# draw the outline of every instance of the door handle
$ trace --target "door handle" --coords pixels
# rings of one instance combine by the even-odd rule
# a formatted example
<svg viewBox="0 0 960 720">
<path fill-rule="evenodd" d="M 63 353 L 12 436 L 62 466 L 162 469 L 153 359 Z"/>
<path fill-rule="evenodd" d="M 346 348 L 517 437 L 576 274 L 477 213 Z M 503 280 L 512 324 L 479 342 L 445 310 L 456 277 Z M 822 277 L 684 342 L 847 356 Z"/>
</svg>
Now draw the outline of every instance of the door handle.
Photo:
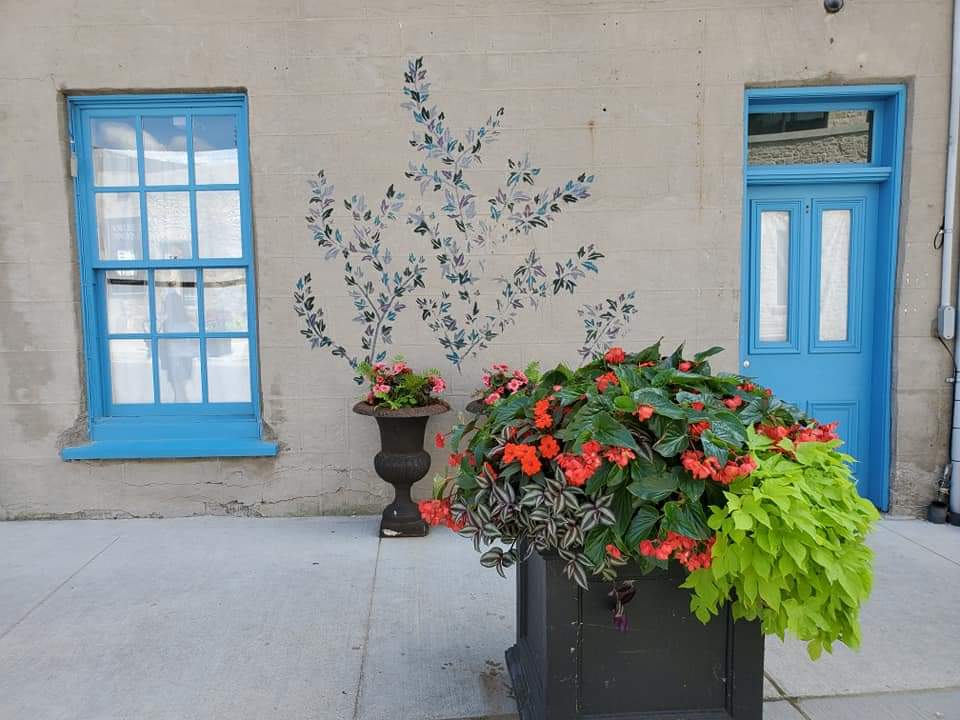
<svg viewBox="0 0 960 720">
<path fill-rule="evenodd" d="M 744 359 L 742 365 L 745 368 L 749 368 L 750 366 L 750 360 L 748 359 Z"/>
</svg>

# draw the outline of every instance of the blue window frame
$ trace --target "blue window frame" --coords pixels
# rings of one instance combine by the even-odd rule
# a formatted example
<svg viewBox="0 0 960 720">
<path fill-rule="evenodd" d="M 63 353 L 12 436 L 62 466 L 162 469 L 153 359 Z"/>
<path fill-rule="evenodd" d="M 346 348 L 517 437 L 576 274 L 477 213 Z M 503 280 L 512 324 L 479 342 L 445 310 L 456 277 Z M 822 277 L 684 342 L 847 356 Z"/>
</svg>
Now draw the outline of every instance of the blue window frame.
<svg viewBox="0 0 960 720">
<path fill-rule="evenodd" d="M 71 150 L 74 164 L 90 442 L 62 450 L 63 459 L 234 456 L 274 455 L 277 443 L 263 441 L 260 416 L 246 100 L 242 94 L 73 96 L 69 98 Z"/>
</svg>

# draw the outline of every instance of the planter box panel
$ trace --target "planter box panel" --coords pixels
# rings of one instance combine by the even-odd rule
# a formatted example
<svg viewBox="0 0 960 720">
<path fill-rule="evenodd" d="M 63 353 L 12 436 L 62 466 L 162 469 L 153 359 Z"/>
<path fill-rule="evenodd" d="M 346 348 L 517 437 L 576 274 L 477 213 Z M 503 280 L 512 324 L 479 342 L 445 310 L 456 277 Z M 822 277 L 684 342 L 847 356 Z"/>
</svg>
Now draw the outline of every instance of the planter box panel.
<svg viewBox="0 0 960 720">
<path fill-rule="evenodd" d="M 626 574 L 623 579 L 635 579 L 637 596 L 626 606 L 631 629 L 621 633 L 612 624 L 610 603 L 607 594 L 612 586 L 606 582 L 590 582 L 591 592 L 581 593 L 583 630 L 580 651 L 580 707 L 583 714 L 610 714 L 622 709 L 622 697 L 636 694 L 638 688 L 644 688 L 644 705 L 652 710 L 682 710 L 723 708 L 726 700 L 729 659 L 726 644 L 728 618 L 721 616 L 704 625 L 688 612 L 689 591 L 678 587 L 684 578 L 684 572 L 669 574 L 669 582 L 664 582 L 663 573 L 637 577 Z"/>
<path fill-rule="evenodd" d="M 506 653 L 521 720 L 762 720 L 763 639 L 758 623 L 733 622 L 727 611 L 704 626 L 689 612 L 689 591 L 678 587 L 686 573 L 678 567 L 644 576 L 637 568 L 625 567 L 621 577 L 636 580 L 636 596 L 628 606 L 630 630 L 624 634 L 613 628 L 608 582 L 591 582 L 589 591 L 583 591 L 563 575 L 563 563 L 558 557 L 534 554 L 517 568 L 517 644 Z"/>
</svg>

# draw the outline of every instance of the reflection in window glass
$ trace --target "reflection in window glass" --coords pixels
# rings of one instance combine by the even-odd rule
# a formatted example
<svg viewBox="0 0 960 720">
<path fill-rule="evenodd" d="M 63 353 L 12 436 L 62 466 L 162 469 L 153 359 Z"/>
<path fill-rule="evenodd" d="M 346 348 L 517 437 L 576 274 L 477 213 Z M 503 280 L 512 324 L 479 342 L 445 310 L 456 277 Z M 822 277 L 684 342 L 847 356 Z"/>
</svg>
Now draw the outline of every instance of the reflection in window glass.
<svg viewBox="0 0 960 720">
<path fill-rule="evenodd" d="M 851 227 L 851 212 L 847 210 L 825 210 L 821 216 L 819 311 L 819 321 L 818 336 L 821 341 L 843 341 L 847 339 L 848 333 L 849 262 Z"/>
<path fill-rule="evenodd" d="M 148 284 L 146 272 L 141 270 L 121 270 L 105 272 L 106 283 L 105 288 L 108 332 L 112 334 L 150 333 L 150 314 L 148 296 Z"/>
<path fill-rule="evenodd" d="M 138 171 L 136 133 L 136 123 L 134 118 L 93 118 L 90 125 L 94 183 L 98 186 L 138 186 Z"/>
<path fill-rule="evenodd" d="M 196 181 L 199 184 L 237 184 L 238 180 L 237 130 L 234 116 L 212 116 L 200 115 L 193 118 L 193 145 Z"/>
<path fill-rule="evenodd" d="M 197 229 L 198 237 L 198 250 L 200 258 L 234 258 L 242 256 L 241 239 L 241 221 L 239 193 L 235 191 L 203 191 L 196 193 Z"/>
<path fill-rule="evenodd" d="M 198 328 L 196 273 L 193 269 L 175 270 L 156 270 L 154 277 L 156 315 L 157 313 L 157 332 L 162 334 L 171 333 L 197 332 Z"/>
<path fill-rule="evenodd" d="M 203 269 L 204 293 L 204 311 L 205 327 L 208 332 L 245 332 L 247 327 L 246 270 L 239 268 L 227 268 L 223 269 Z"/>
<path fill-rule="evenodd" d="M 763 342 L 783 342 L 787 340 L 789 283 L 790 215 L 785 211 L 765 211 L 760 213 L 759 288 L 759 339 Z"/>
<path fill-rule="evenodd" d="M 140 209 L 140 198 L 138 193 L 97 193 L 96 198 L 96 209 L 97 231 L 100 258 L 104 260 L 139 260 L 142 256 Z"/>
<path fill-rule="evenodd" d="M 188 183 L 188 176 L 186 142 L 186 117 L 182 116 L 165 117 L 161 116 L 144 116 L 142 120 L 145 183 L 149 185 L 184 185 Z"/>
<path fill-rule="evenodd" d="M 198 403 L 202 401 L 202 393 L 200 367 L 200 352 L 199 339 L 161 339 L 158 342 L 160 397 L 160 403 Z"/>
<path fill-rule="evenodd" d="M 114 404 L 154 403 L 152 354 L 149 340 L 109 340 L 109 349 L 111 389 L 112 400 Z"/>
<path fill-rule="evenodd" d="M 190 227 L 189 193 L 185 192 L 146 192 L 148 243 L 148 251 L 151 259 L 188 259 L 192 257 L 192 245 Z"/>
<path fill-rule="evenodd" d="M 209 402 L 251 402 L 249 354 L 249 344 L 247 338 L 232 338 L 230 339 L 207 339 L 207 368 L 208 396 Z"/>
<path fill-rule="evenodd" d="M 866 110 L 778 113 L 751 113 L 748 122 L 748 163 L 754 165 L 871 163 L 873 112 Z"/>
</svg>

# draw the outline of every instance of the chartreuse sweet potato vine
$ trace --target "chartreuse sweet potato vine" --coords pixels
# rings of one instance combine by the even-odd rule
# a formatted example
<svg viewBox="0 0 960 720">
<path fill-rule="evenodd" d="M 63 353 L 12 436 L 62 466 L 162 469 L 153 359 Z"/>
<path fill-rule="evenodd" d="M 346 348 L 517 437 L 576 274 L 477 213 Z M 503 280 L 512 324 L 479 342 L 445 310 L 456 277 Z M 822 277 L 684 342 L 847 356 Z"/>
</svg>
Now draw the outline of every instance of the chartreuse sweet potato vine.
<svg viewBox="0 0 960 720">
<path fill-rule="evenodd" d="M 615 623 L 625 626 L 624 604 L 633 596 L 631 582 L 616 579 L 628 562 L 647 573 L 675 561 L 687 569 L 692 611 L 705 623 L 729 601 L 736 618 L 760 619 L 765 631 L 783 636 L 787 631 L 806 641 L 813 658 L 838 640 L 855 647 L 859 640 L 857 613 L 871 586 L 871 553 L 864 540 L 878 514 L 858 495 L 833 425 L 821 425 L 746 377 L 712 372 L 709 361 L 719 347 L 685 358 L 682 347 L 663 357 L 658 344 L 631 355 L 617 347 L 575 371 L 562 366 L 541 375 L 523 373 L 509 395 L 485 388 L 484 413 L 449 433 L 451 475 L 436 480 L 434 498 L 421 504 L 422 516 L 433 524 L 444 524 L 472 538 L 484 565 L 503 573 L 528 551 L 555 552 L 565 561 L 565 574 L 584 588 L 590 573 L 614 582 Z"/>
<path fill-rule="evenodd" d="M 734 618 L 761 619 L 764 632 L 784 636 L 786 630 L 808 643 L 810 657 L 815 659 L 837 639 L 854 648 L 860 643 L 858 615 L 861 603 L 868 597 L 872 586 L 872 551 L 863 541 L 878 515 L 872 504 L 857 494 L 848 464 L 853 459 L 837 450 L 841 441 L 795 443 L 787 437 L 777 442 L 748 428 L 748 446 L 758 461 L 758 468 L 747 477 L 736 480 L 725 493 L 725 504 L 712 506 L 707 525 L 716 532 L 711 566 L 692 572 L 683 586 L 693 590 L 691 609 L 704 622 L 731 598 Z"/>
</svg>

